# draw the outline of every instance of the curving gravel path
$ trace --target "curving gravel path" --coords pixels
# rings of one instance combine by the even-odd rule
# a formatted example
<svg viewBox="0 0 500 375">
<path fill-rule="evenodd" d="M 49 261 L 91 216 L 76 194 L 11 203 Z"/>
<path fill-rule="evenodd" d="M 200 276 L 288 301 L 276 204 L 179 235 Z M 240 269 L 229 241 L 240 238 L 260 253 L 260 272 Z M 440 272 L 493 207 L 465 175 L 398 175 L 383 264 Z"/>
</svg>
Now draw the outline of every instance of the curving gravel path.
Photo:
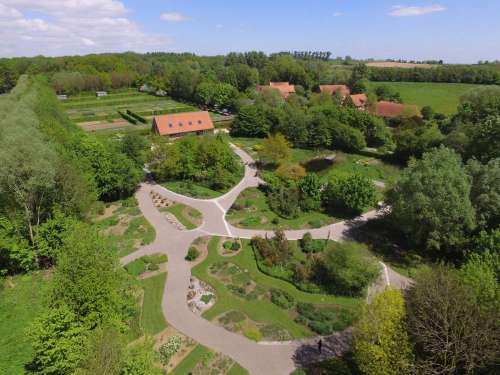
<svg viewBox="0 0 500 375">
<path fill-rule="evenodd" d="M 256 343 L 213 324 L 190 311 L 186 302 L 186 298 L 191 272 L 190 265 L 184 258 L 190 245 L 196 238 L 207 235 L 250 238 L 256 235 L 273 235 L 273 231 L 249 230 L 233 227 L 225 219 L 225 214 L 242 191 L 247 188 L 257 186 L 262 182 L 256 175 L 257 171 L 254 160 L 245 152 L 231 144 L 234 151 L 241 158 L 245 165 L 245 175 L 238 185 L 224 195 L 215 199 L 205 200 L 192 198 L 181 195 L 155 184 L 143 183 L 135 195 L 145 219 L 155 228 L 156 238 L 154 242 L 121 259 L 122 266 L 147 254 L 164 253 L 168 255 L 168 275 L 162 301 L 162 307 L 166 320 L 179 331 L 204 345 L 231 357 L 252 374 L 265 375 L 277 375 L 288 374 L 295 369 L 298 356 L 307 353 L 314 357 L 316 339 L 281 343 Z M 194 207 L 203 214 L 203 223 L 199 228 L 189 231 L 180 231 L 167 221 L 163 214 L 156 209 L 150 197 L 150 191 L 155 191 L 172 200 Z M 351 227 L 378 215 L 377 211 L 371 211 L 352 221 L 340 222 L 321 228 L 309 230 L 314 238 L 328 238 L 334 240 L 344 240 L 347 232 Z M 336 355 L 335 345 L 346 345 L 338 334 L 325 339 L 326 349 L 331 341 L 330 355 Z M 383 263 L 385 285 L 391 284 L 391 275 L 399 280 L 402 276 L 387 268 Z M 288 239 L 301 239 L 306 230 L 285 231 Z"/>
</svg>

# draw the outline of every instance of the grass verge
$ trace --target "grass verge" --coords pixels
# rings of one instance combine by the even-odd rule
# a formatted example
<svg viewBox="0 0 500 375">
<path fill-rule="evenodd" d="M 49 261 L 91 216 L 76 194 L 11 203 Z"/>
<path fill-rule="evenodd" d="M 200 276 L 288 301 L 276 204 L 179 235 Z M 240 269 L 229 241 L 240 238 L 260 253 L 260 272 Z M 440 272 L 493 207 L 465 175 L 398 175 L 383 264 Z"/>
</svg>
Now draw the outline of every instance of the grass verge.
<svg viewBox="0 0 500 375">
<path fill-rule="evenodd" d="M 29 340 L 26 334 L 26 330 L 37 316 L 43 312 L 48 289 L 50 273 L 46 272 L 36 272 L 26 275 L 20 275 L 10 278 L 0 280 L 0 374 L 17 375 L 25 374 L 24 365 L 31 360 L 32 353 L 32 348 Z"/>
<path fill-rule="evenodd" d="M 166 328 L 166 323 L 161 306 L 166 277 L 167 273 L 161 273 L 157 275 L 140 281 L 140 285 L 144 290 L 144 296 L 141 317 L 141 325 L 143 328 L 145 334 L 150 335 L 154 335 L 160 332 Z"/>
</svg>

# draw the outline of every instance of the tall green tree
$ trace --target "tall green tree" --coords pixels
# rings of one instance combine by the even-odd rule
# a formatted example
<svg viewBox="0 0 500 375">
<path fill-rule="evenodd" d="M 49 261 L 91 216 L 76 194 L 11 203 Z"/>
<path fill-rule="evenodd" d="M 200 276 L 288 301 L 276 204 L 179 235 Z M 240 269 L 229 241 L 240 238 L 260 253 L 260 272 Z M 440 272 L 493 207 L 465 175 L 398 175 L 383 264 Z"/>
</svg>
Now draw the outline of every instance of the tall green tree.
<svg viewBox="0 0 500 375">
<path fill-rule="evenodd" d="M 404 298 L 400 291 L 393 289 L 387 289 L 378 295 L 363 309 L 360 320 L 355 326 L 354 341 L 354 353 L 357 365 L 364 374 L 371 375 L 389 375 L 412 374 L 413 353 L 406 329 L 406 311 Z"/>
<path fill-rule="evenodd" d="M 465 170 L 460 158 L 454 151 L 443 147 L 424 154 L 422 160 L 412 160 L 402 174 L 396 185 L 388 194 L 388 203 L 392 206 L 391 217 L 395 227 L 400 229 L 413 244 L 424 247 L 427 251 L 439 256 L 461 254 L 461 247 L 464 243 L 468 234 L 475 226 L 475 213 L 470 199 L 471 185 L 471 180 Z"/>
<path fill-rule="evenodd" d="M 259 158 L 262 162 L 267 163 L 279 165 L 290 160 L 291 154 L 291 150 L 289 142 L 285 138 L 281 133 L 277 133 L 275 134 L 271 134 L 262 142 L 261 147 L 258 151 Z"/>
</svg>

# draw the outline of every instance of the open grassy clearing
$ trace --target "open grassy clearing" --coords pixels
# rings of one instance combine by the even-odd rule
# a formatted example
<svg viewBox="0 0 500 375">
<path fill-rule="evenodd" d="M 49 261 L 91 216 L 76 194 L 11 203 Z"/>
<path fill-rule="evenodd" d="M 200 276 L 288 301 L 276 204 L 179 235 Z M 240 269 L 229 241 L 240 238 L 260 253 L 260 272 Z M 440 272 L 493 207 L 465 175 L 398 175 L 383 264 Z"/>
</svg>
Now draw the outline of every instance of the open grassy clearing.
<svg viewBox="0 0 500 375">
<path fill-rule="evenodd" d="M 194 276 L 208 283 L 216 290 L 217 300 L 214 306 L 203 314 L 206 319 L 217 322 L 228 329 L 241 333 L 254 340 L 274 340 L 309 337 L 315 334 L 309 329 L 306 321 L 298 321 L 295 309 L 280 307 L 276 304 L 271 302 L 269 295 L 272 290 L 285 293 L 298 303 L 314 304 L 317 308 L 327 310 L 339 318 L 339 328 L 343 327 L 342 319 L 350 320 L 356 313 L 360 299 L 322 294 L 304 293 L 290 283 L 264 274 L 258 268 L 253 251 L 248 241 L 243 241 L 243 250 L 235 256 L 229 258 L 219 255 L 217 249 L 220 238 L 214 237 L 209 241 L 207 258 L 191 270 Z M 295 247 L 296 258 L 305 256 Z"/>
<path fill-rule="evenodd" d="M 165 207 L 160 209 L 161 212 L 168 212 L 174 215 L 177 219 L 186 229 L 191 230 L 197 228 L 202 222 L 202 214 L 197 210 L 193 208 L 180 203 L 177 203 L 171 206 Z"/>
<path fill-rule="evenodd" d="M 142 215 L 138 207 L 135 199 L 133 197 L 124 201 L 118 201 L 103 207 L 100 213 L 93 218 L 93 222 L 102 233 L 114 244 L 118 251 L 118 255 L 121 257 L 129 254 L 141 247 L 154 241 L 156 234 L 154 229 Z"/>
<path fill-rule="evenodd" d="M 25 374 L 24 365 L 31 360 L 32 353 L 32 348 L 29 340 L 26 334 L 26 330 L 35 318 L 39 316 L 44 310 L 44 304 L 47 296 L 50 274 L 49 270 L 44 272 L 35 272 L 25 275 L 19 275 L 0 280 L 0 374 L 11 375 Z"/>
<path fill-rule="evenodd" d="M 486 85 L 443 83 L 400 82 L 371 82 L 369 87 L 372 88 L 383 85 L 392 87 L 399 92 L 404 103 L 411 104 L 415 104 L 420 108 L 426 106 L 430 106 L 437 112 L 447 114 L 452 114 L 456 112 L 460 97 L 471 90 L 483 87 L 487 87 Z"/>
<path fill-rule="evenodd" d="M 283 229 L 302 229 L 317 228 L 337 222 L 342 219 L 331 216 L 325 212 L 313 211 L 301 213 L 297 218 L 290 219 L 282 218 L 269 207 L 265 194 L 259 188 L 250 188 L 243 191 L 239 196 L 231 208 L 227 213 L 226 218 L 232 225 L 243 228 L 254 229 L 272 228 L 279 227 Z"/>
</svg>

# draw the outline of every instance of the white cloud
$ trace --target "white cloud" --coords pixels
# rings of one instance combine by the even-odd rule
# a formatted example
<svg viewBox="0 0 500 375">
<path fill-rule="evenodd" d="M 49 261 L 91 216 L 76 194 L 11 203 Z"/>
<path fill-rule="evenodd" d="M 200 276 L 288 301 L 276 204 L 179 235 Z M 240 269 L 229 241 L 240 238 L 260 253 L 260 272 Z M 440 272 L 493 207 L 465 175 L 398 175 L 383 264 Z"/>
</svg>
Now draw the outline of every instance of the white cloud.
<svg viewBox="0 0 500 375">
<path fill-rule="evenodd" d="M 0 57 L 8 56 L 53 55 L 81 54 L 99 52 L 109 52 L 132 51 L 142 52 L 160 50 L 165 50 L 172 41 L 166 36 L 146 33 L 135 23 L 127 18 L 128 10 L 121 1 L 111 0 L 0 0 Z"/>
<path fill-rule="evenodd" d="M 342 12 L 337 12 L 333 13 L 334 18 L 335 17 L 339 17 L 344 15 L 344 13 Z"/>
<path fill-rule="evenodd" d="M 220 29 L 224 28 L 224 25 L 222 24 L 216 24 L 216 26 L 214 26 L 218 29 Z"/>
<path fill-rule="evenodd" d="M 403 6 L 399 5 L 393 6 L 391 11 L 388 14 L 391 16 L 398 17 L 419 16 L 432 13 L 444 11 L 446 10 L 446 7 L 436 4 L 434 5 L 420 7 L 418 6 Z"/>
<path fill-rule="evenodd" d="M 190 20 L 190 18 L 177 12 L 165 12 L 160 15 L 160 18 L 165 21 L 170 22 L 181 22 Z"/>
</svg>

